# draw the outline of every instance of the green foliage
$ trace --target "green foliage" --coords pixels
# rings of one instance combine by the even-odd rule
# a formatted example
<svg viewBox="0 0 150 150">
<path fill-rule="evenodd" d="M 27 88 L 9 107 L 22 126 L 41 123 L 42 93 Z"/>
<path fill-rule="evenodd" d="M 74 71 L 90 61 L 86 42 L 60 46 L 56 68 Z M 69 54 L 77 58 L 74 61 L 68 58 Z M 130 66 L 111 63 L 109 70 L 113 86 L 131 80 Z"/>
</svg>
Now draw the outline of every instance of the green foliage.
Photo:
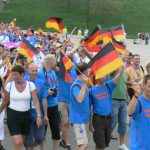
<svg viewBox="0 0 150 150">
<path fill-rule="evenodd" d="M 128 37 L 133 37 L 139 32 L 150 32 L 149 28 L 150 26 L 150 10 L 149 8 L 150 4 L 150 0 L 9 0 L 6 4 L 4 8 L 0 12 L 0 19 L 4 22 L 10 22 L 15 16 L 17 19 L 17 24 L 24 29 L 30 26 L 34 26 L 36 30 L 41 25 L 47 32 L 50 29 L 45 29 L 45 22 L 47 18 L 52 17 L 62 17 L 64 23 L 70 31 L 75 27 L 83 29 L 87 26 L 87 14 L 89 14 L 88 25 L 91 32 L 99 23 L 103 27 L 114 26 L 120 24 L 124 24 Z M 87 5 L 89 1 L 89 12 Z"/>
</svg>

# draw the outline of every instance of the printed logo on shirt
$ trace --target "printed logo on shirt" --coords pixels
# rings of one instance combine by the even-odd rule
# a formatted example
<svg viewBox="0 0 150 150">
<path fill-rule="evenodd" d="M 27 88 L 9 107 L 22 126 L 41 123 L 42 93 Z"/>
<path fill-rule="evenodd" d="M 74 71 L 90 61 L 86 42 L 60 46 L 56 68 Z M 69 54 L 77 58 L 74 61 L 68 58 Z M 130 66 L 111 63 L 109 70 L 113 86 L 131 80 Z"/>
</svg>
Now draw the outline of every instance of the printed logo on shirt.
<svg viewBox="0 0 150 150">
<path fill-rule="evenodd" d="M 145 117 L 150 118 L 150 109 L 144 109 L 144 111 Z"/>
<path fill-rule="evenodd" d="M 106 91 L 99 93 L 95 95 L 97 98 L 97 100 L 102 100 L 108 97 L 108 95 Z"/>
</svg>

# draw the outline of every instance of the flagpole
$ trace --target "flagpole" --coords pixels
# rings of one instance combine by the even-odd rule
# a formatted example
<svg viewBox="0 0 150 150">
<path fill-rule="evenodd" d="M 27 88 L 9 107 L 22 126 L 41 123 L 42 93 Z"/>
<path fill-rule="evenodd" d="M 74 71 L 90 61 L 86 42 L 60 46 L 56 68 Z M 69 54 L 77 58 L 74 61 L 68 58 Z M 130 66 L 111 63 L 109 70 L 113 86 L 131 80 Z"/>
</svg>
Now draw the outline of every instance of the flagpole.
<svg viewBox="0 0 150 150">
<path fill-rule="evenodd" d="M 67 39 L 66 40 L 71 38 L 72 35 L 76 29 L 76 26 L 71 32 Z"/>
<path fill-rule="evenodd" d="M 102 29 L 102 27 L 99 23 L 99 25 L 97 25 L 99 29 Z"/>
<path fill-rule="evenodd" d="M 71 60 L 66 54 L 62 52 L 70 61 L 77 70 L 88 79 L 90 78 L 88 77 L 82 73 L 81 72 Z"/>
</svg>

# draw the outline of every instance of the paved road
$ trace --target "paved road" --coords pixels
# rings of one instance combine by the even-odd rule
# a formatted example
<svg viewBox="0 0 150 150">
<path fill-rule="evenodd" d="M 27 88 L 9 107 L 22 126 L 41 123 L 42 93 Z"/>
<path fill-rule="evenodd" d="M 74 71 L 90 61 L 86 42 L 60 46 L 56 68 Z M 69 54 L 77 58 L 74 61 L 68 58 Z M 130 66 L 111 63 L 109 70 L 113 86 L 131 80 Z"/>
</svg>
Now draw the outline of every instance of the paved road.
<svg viewBox="0 0 150 150">
<path fill-rule="evenodd" d="M 143 66 L 144 67 L 145 66 L 145 62 L 148 61 L 150 61 L 150 42 L 149 45 L 145 45 L 143 40 L 141 44 L 133 44 L 133 40 L 131 39 L 129 40 L 127 40 L 127 49 L 135 54 L 135 53 L 140 54 L 141 58 L 141 63 Z"/>
<path fill-rule="evenodd" d="M 11 139 L 9 135 L 9 133 L 7 129 L 7 126 L 5 126 L 6 141 L 5 139 L 4 143 L 6 150 L 13 150 L 13 148 L 11 147 L 13 147 Z M 47 134 L 45 146 L 45 150 L 51 150 L 51 135 L 49 130 L 48 129 L 48 134 Z M 73 129 L 74 128 L 70 127 L 70 141 L 72 149 L 73 150 L 75 150 L 75 140 L 74 136 Z M 118 140 L 112 140 L 110 144 L 110 147 L 105 150 L 117 150 L 118 144 L 119 144 Z M 94 146 L 95 146 L 93 142 L 92 135 L 92 133 L 90 133 L 89 138 L 89 148 L 87 149 L 92 150 L 94 150 Z M 128 138 L 129 131 L 129 127 L 127 130 L 127 140 Z M 64 149 L 60 147 L 58 150 L 64 150 Z M 127 141 L 127 145 L 129 144 L 129 140 L 128 140 Z M 38 148 L 34 149 L 37 150 L 38 150 Z M 116 131 L 115 132 L 117 135 Z"/>
</svg>

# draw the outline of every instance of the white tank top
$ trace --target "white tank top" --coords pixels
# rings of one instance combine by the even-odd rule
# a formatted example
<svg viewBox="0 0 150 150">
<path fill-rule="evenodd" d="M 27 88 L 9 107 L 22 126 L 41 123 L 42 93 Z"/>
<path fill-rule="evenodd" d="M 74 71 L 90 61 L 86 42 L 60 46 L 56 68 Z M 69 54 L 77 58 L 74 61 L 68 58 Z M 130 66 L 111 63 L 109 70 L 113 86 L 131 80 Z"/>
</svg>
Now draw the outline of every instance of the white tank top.
<svg viewBox="0 0 150 150">
<path fill-rule="evenodd" d="M 16 89 L 15 84 L 15 82 L 13 81 L 11 82 L 9 82 L 6 86 L 5 88 L 8 93 L 10 92 L 10 103 L 8 107 L 14 110 L 24 112 L 24 111 L 28 111 L 30 108 L 30 102 L 31 96 L 30 92 L 31 92 L 37 88 L 35 87 L 34 83 L 27 81 L 26 86 L 24 90 L 25 91 L 20 92 Z"/>
</svg>

